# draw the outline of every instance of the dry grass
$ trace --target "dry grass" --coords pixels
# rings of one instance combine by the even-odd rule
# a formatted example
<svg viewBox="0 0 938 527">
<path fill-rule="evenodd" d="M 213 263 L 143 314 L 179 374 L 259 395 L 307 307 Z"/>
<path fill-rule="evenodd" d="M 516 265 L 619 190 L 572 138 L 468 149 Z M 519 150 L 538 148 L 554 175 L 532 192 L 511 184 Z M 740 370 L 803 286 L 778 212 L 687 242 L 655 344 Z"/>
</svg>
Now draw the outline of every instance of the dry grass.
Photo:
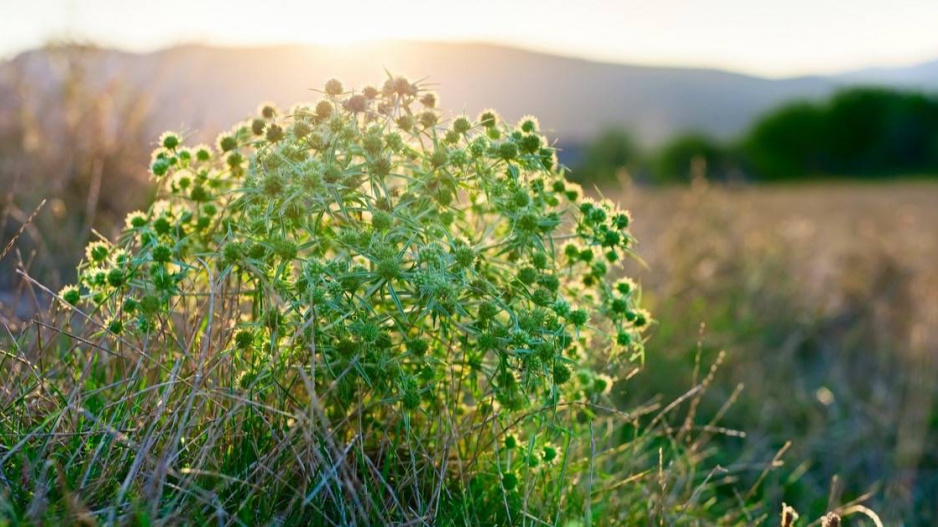
<svg viewBox="0 0 938 527">
<path fill-rule="evenodd" d="M 415 449 L 406 433 L 367 438 L 346 432 L 355 425 L 324 411 L 314 386 L 315 369 L 293 368 L 247 379 L 230 343 L 233 338 L 229 292 L 219 289 L 187 307 L 180 306 L 179 318 L 141 346 L 112 337 L 84 313 L 53 303 L 48 309 L 37 303 L 16 337 L 4 338 L 0 369 L 5 381 L 0 390 L 0 520 L 26 524 L 69 522 L 86 525 L 216 523 L 220 525 L 302 524 L 307 525 L 475 525 L 471 517 L 459 517 L 460 477 L 485 449 L 498 451 L 501 438 L 496 416 L 481 409 L 451 418 L 455 423 L 428 423 L 446 452 Z M 714 419 L 702 430 L 691 426 L 717 372 L 717 365 L 669 405 L 654 401 L 626 409 L 592 405 L 560 405 L 556 415 L 592 415 L 587 435 L 570 432 L 556 464 L 531 469 L 526 475 L 550 493 L 524 496 L 524 508 L 555 518 L 563 525 L 762 525 L 770 517 L 756 500 L 762 482 L 780 466 L 777 459 L 735 463 L 724 468 L 714 464 L 713 437 L 737 434 Z M 30 298 L 52 295 L 30 280 Z M 541 521 L 526 515 L 518 525 L 544 525 Z M 477 430 L 471 438 L 454 435 L 453 430 Z M 642 381 L 638 374 L 620 389 Z"/>
<path fill-rule="evenodd" d="M 21 63 L 7 68 L 0 78 L 0 96 L 9 110 L 0 115 L 0 237 L 9 241 L 39 201 L 48 200 L 46 210 L 19 241 L 16 247 L 25 263 L 48 285 L 56 289 L 74 279 L 74 267 L 94 229 L 110 236 L 128 211 L 145 205 L 149 198 L 146 168 L 152 132 L 148 129 L 151 113 L 148 98 L 119 81 L 103 82 L 88 67 L 97 60 L 97 50 L 75 46 L 49 49 L 51 76 L 59 80 L 41 86 L 25 81 L 30 77 L 18 69 L 27 67 Z M 5 258 L 0 264 L 0 291 L 7 292 L 15 285 L 15 258 Z"/>
<path fill-rule="evenodd" d="M 931 525 L 938 520 L 938 462 L 932 453 L 938 446 L 938 414 L 935 410 L 938 381 L 938 244 L 938 185 L 922 182 L 894 184 L 826 184 L 732 189 L 716 188 L 646 190 L 629 189 L 618 196 L 639 220 L 634 227 L 647 268 L 630 271 L 641 279 L 660 324 L 649 348 L 648 379 L 630 396 L 638 400 L 658 393 L 671 394 L 694 372 L 687 351 L 702 323 L 706 325 L 704 357 L 726 348 L 728 361 L 711 389 L 725 399 L 745 384 L 738 403 L 726 413 L 725 425 L 748 431 L 746 440 L 723 441 L 728 456 L 765 455 L 792 440 L 787 475 L 768 483 L 769 498 L 777 503 L 784 499 L 812 517 L 866 494 L 888 524 Z M 704 416 L 720 410 L 712 407 L 700 410 Z"/>
</svg>

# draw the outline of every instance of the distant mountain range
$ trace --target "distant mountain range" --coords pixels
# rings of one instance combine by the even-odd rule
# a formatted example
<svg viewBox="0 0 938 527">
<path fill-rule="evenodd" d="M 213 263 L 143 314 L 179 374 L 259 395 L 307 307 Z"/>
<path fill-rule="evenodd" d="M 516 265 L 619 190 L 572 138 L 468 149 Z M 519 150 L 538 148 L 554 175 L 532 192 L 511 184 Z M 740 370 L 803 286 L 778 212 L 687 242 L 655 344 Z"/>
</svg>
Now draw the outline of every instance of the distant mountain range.
<svg viewBox="0 0 938 527">
<path fill-rule="evenodd" d="M 90 78 L 101 87 L 119 85 L 142 93 L 151 100 L 153 133 L 165 128 L 182 128 L 209 140 L 222 129 L 253 113 L 261 101 L 271 100 L 283 106 L 315 99 L 327 78 L 340 78 L 349 87 L 382 82 L 387 71 L 425 80 L 439 92 L 444 108 L 473 115 L 490 105 L 512 120 L 527 114 L 538 115 L 544 128 L 571 145 L 586 140 L 607 126 L 624 126 L 645 144 L 654 144 L 682 131 L 697 130 L 727 139 L 741 133 L 757 116 L 786 101 L 821 98 L 846 85 L 873 84 L 938 91 L 938 61 L 907 68 L 861 70 L 838 75 L 771 79 L 712 69 L 651 67 L 596 62 L 485 44 L 390 42 L 346 49 L 295 45 L 269 47 L 235 48 L 189 45 L 143 54 L 103 49 L 88 55 L 86 66 Z M 54 52 L 42 49 L 26 52 L 0 65 L 0 84 L 16 79 L 37 90 L 55 89 L 61 79 Z M 0 97 L 0 113 L 9 110 Z"/>
<path fill-rule="evenodd" d="M 831 78 L 837 82 L 851 84 L 867 84 L 930 91 L 938 90 L 938 60 L 932 61 L 908 67 L 890 68 L 869 68 L 837 75 Z"/>
</svg>

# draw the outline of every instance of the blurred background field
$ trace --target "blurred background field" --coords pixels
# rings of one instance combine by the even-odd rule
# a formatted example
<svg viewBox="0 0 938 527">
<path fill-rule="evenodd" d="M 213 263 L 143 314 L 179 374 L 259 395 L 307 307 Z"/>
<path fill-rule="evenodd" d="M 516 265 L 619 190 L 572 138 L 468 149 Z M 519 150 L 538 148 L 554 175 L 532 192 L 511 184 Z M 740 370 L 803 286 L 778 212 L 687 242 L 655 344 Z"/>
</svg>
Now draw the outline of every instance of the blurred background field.
<svg viewBox="0 0 938 527">
<path fill-rule="evenodd" d="M 726 360 L 718 371 L 706 415 L 717 415 L 725 401 L 736 400 L 724 415 L 723 426 L 746 433 L 746 438 L 720 434 L 725 466 L 769 457 L 791 440 L 786 469 L 777 474 L 777 497 L 806 510 L 821 511 L 828 501 L 874 493 L 872 501 L 889 524 L 930 525 L 938 519 L 938 460 L 934 459 L 938 438 L 938 414 L 935 407 L 938 372 L 938 273 L 934 264 L 938 255 L 938 185 L 926 181 L 883 184 L 837 183 L 732 188 L 702 185 L 692 188 L 646 189 L 634 187 L 604 194 L 628 205 L 637 219 L 635 229 L 647 267 L 632 270 L 641 278 L 659 325 L 649 345 L 648 366 L 624 397 L 634 402 L 660 394 L 664 401 L 679 396 L 690 385 L 696 360 L 695 343 L 700 335 L 702 364 L 712 364 L 725 349 Z"/>
<path fill-rule="evenodd" d="M 74 44 L 51 45 L 0 62 L 0 237 L 5 245 L 41 201 L 46 203 L 0 267 L 2 319 L 12 329 L 24 327 L 34 305 L 15 270 L 20 267 L 53 290 L 74 279 L 73 270 L 94 230 L 109 238 L 131 210 L 146 207 L 153 194 L 146 171 L 156 136 L 166 127 L 181 130 L 196 141 L 212 142 L 222 126 L 251 114 L 258 103 L 270 99 L 284 107 L 319 96 L 308 89 L 333 76 L 358 85 L 380 79 L 384 65 L 396 73 L 428 74 L 447 106 L 474 114 L 490 104 L 514 120 L 528 113 L 539 115 L 562 151 L 561 159 L 590 193 L 619 202 L 632 211 L 643 266 L 631 265 L 657 322 L 648 348 L 646 369 L 616 393 L 623 406 L 679 398 L 696 379 L 695 370 L 720 364 L 696 422 L 703 429 L 718 414 L 725 429 L 712 431 L 722 466 L 758 465 L 783 450 L 785 466 L 769 475 L 768 500 L 789 503 L 814 518 L 835 505 L 862 498 L 890 525 L 938 525 L 938 111 L 938 62 L 888 69 L 857 69 L 834 74 L 766 78 L 711 69 L 619 65 L 482 44 L 417 44 L 364 45 L 345 52 L 302 46 L 241 49 L 195 45 L 138 53 Z"/>
</svg>

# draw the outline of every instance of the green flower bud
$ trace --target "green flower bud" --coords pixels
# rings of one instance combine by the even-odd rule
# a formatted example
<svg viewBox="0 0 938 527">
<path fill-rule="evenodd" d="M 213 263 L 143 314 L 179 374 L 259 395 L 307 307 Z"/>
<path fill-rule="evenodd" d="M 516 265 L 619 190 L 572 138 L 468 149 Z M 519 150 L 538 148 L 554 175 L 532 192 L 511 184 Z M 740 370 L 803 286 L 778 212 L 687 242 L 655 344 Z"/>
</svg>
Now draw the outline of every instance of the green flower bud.
<svg viewBox="0 0 938 527">
<path fill-rule="evenodd" d="M 548 258 L 546 254 L 542 252 L 537 252 L 532 255 L 532 262 L 534 266 L 538 269 L 545 269 L 548 264 Z"/>
<path fill-rule="evenodd" d="M 550 446 L 544 446 L 542 456 L 544 461 L 549 463 L 556 459 L 557 455 L 557 451 L 554 447 Z"/>
<path fill-rule="evenodd" d="M 516 144 L 510 141 L 502 142 L 498 147 L 498 156 L 502 159 L 508 161 L 514 160 L 518 154 L 518 149 Z"/>
<path fill-rule="evenodd" d="M 427 352 L 429 348 L 429 344 L 427 340 L 419 338 L 415 338 L 417 339 L 412 339 L 407 342 L 407 347 L 408 351 L 418 356 L 424 356 Z"/>
<path fill-rule="evenodd" d="M 107 274 L 107 281 L 109 285 L 116 288 L 124 285 L 126 278 L 125 273 L 120 269 L 110 269 Z"/>
<path fill-rule="evenodd" d="M 430 158 L 431 165 L 435 168 L 438 168 L 445 165 L 449 159 L 449 154 L 445 148 L 441 148 L 434 151 Z"/>
<path fill-rule="evenodd" d="M 523 283 L 527 285 L 531 285 L 537 280 L 538 276 L 537 270 L 532 267 L 525 267 L 520 270 L 518 274 L 518 279 Z"/>
<path fill-rule="evenodd" d="M 139 303 L 133 298 L 126 298 L 122 304 L 122 308 L 123 312 L 129 314 L 133 314 L 139 308 Z"/>
<path fill-rule="evenodd" d="M 382 211 L 377 211 L 372 214 L 372 225 L 376 230 L 381 231 L 385 231 L 391 227 L 393 221 L 391 215 L 386 212 Z"/>
<path fill-rule="evenodd" d="M 462 268 L 468 268 L 472 266 L 476 257 L 475 252 L 471 247 L 464 245 L 460 245 L 455 252 L 455 259 L 458 266 Z"/>
<path fill-rule="evenodd" d="M 472 126 L 471 122 L 465 116 L 460 116 L 455 119 L 452 124 L 452 130 L 458 134 L 466 134 L 471 130 Z"/>
<path fill-rule="evenodd" d="M 554 365 L 553 370 L 553 377 L 554 383 L 558 385 L 562 385 L 569 381 L 571 377 L 571 373 L 569 368 L 561 362 L 557 361 Z"/>
<path fill-rule="evenodd" d="M 233 169 L 239 167 L 243 162 L 243 156 L 238 152 L 231 152 L 228 156 L 226 160 L 228 165 Z"/>
<path fill-rule="evenodd" d="M 427 110 L 420 113 L 418 117 L 420 122 L 423 127 L 428 129 L 433 127 L 439 122 L 439 117 L 437 113 L 431 110 Z"/>
<path fill-rule="evenodd" d="M 172 132 L 165 132 L 160 139 L 160 143 L 165 149 L 172 150 L 179 146 L 181 142 L 179 136 Z"/>
<path fill-rule="evenodd" d="M 266 126 L 266 122 L 262 119 L 256 117 L 251 124 L 251 129 L 254 135 L 258 135 L 258 136 L 263 134 Z"/>
<path fill-rule="evenodd" d="M 235 344 L 238 349 L 246 349 L 250 348 L 254 340 L 254 336 L 252 332 L 248 330 L 239 330 L 235 335 Z"/>
<path fill-rule="evenodd" d="M 412 116 L 408 115 L 403 115 L 397 119 L 396 123 L 398 127 L 402 130 L 406 132 L 410 132 L 414 128 L 415 122 Z"/>
<path fill-rule="evenodd" d="M 97 263 L 101 263 L 107 260 L 110 254 L 110 248 L 107 243 L 100 241 L 96 241 L 89 244 L 86 249 L 86 258 L 90 261 Z"/>
<path fill-rule="evenodd" d="M 498 121 L 498 117 L 497 113 L 493 110 L 486 110 L 480 114 L 478 120 L 481 125 L 487 128 L 495 127 Z"/>
<path fill-rule="evenodd" d="M 538 122 L 536 118 L 532 116 L 527 116 L 522 119 L 520 128 L 523 132 L 528 133 L 533 133 L 537 131 L 539 127 Z"/>
<path fill-rule="evenodd" d="M 600 224 L 605 221 L 607 217 L 607 213 L 602 207 L 596 206 L 589 211 L 587 215 L 589 221 L 595 224 Z"/>
<path fill-rule="evenodd" d="M 298 138 L 304 138 L 309 135 L 312 130 L 310 126 L 306 122 L 302 121 L 295 121 L 292 128 L 292 133 Z"/>
<path fill-rule="evenodd" d="M 223 152 L 228 152 L 237 148 L 237 140 L 231 135 L 224 134 L 219 137 L 218 142 L 219 149 Z"/>
<path fill-rule="evenodd" d="M 378 262 L 377 271 L 378 276 L 386 281 L 390 281 L 402 277 L 402 272 L 400 267 L 400 263 L 396 257 L 388 257 L 382 259 Z"/>
<path fill-rule="evenodd" d="M 276 124 L 272 124 L 267 127 L 266 135 L 266 139 L 270 142 L 274 143 L 279 141 L 283 139 L 285 135 L 282 128 Z"/>
<path fill-rule="evenodd" d="M 271 103 L 264 103 L 260 108 L 260 112 L 259 112 L 264 119 L 273 119 L 277 115 L 277 111 L 275 106 Z"/>
<path fill-rule="evenodd" d="M 164 235 L 168 234 L 172 227 L 169 221 L 166 217 L 161 216 L 155 220 L 154 219 L 153 226 L 154 230 L 157 234 Z"/>
<path fill-rule="evenodd" d="M 152 162 L 151 171 L 154 176 L 161 177 L 167 174 L 170 167 L 170 163 L 164 158 L 159 158 Z"/>
<path fill-rule="evenodd" d="M 480 303 L 477 311 L 477 315 L 479 319 L 485 321 L 490 320 L 496 316 L 499 310 L 497 306 L 493 302 L 489 301 L 485 301 Z"/>
<path fill-rule="evenodd" d="M 540 306 L 547 306 L 551 304 L 554 299 L 554 295 L 549 289 L 545 288 L 537 288 L 532 295 L 532 301 L 536 304 Z"/>
<path fill-rule="evenodd" d="M 195 156 L 198 161 L 203 162 L 208 161 L 211 157 L 211 152 L 209 147 L 203 145 L 196 148 L 195 151 Z"/>
<path fill-rule="evenodd" d="M 78 304 L 81 298 L 80 290 L 77 286 L 73 285 L 67 285 L 59 292 L 59 296 L 67 303 L 74 306 Z"/>
<path fill-rule="evenodd" d="M 535 135 L 526 135 L 521 138 L 520 143 L 521 151 L 526 153 L 531 154 L 537 153 L 541 145 L 541 140 L 540 136 Z"/>
<path fill-rule="evenodd" d="M 569 321 L 576 326 L 581 326 L 585 324 L 588 320 L 588 313 L 584 310 L 578 309 L 570 312 L 568 318 Z"/>
</svg>

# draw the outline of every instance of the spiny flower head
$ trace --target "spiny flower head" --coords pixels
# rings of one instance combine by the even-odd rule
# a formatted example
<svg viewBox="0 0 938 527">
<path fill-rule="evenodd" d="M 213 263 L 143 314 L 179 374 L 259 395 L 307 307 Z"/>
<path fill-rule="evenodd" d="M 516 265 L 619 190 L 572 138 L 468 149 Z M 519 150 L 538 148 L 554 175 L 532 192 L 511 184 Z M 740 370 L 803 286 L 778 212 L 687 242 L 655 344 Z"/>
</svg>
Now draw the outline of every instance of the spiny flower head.
<svg viewBox="0 0 938 527">
<path fill-rule="evenodd" d="M 80 291 L 78 287 L 74 285 L 67 285 L 61 289 L 59 293 L 59 297 L 67 303 L 71 305 L 77 305 L 81 299 L 81 295 Z"/>
<path fill-rule="evenodd" d="M 341 82 L 336 79 L 332 79 L 327 81 L 325 85 L 325 93 L 331 96 L 335 97 L 341 95 L 343 91 L 343 86 Z"/>
<path fill-rule="evenodd" d="M 210 160 L 212 154 L 210 146 L 204 145 L 198 145 L 192 148 L 193 152 L 194 150 L 196 160 L 200 162 L 206 162 Z"/>
<path fill-rule="evenodd" d="M 480 124 L 484 127 L 489 128 L 494 128 L 498 124 L 499 120 L 498 114 L 493 110 L 484 110 L 479 116 L 478 120 Z"/>
<path fill-rule="evenodd" d="M 166 132 L 161 135 L 159 141 L 160 145 L 168 150 L 174 150 L 181 144 L 181 140 L 179 135 L 174 132 Z"/>
<path fill-rule="evenodd" d="M 543 447 L 542 456 L 545 462 L 550 463 L 556 459 L 558 454 L 557 449 L 553 446 L 548 444 Z"/>
<path fill-rule="evenodd" d="M 86 258 L 88 261 L 100 264 L 106 261 L 110 253 L 110 245 L 104 241 L 96 241 L 90 243 L 86 248 L 85 252 Z"/>
<path fill-rule="evenodd" d="M 529 115 L 522 118 L 520 122 L 520 128 L 523 132 L 531 134 L 537 132 L 539 129 L 539 124 L 537 118 Z"/>
<path fill-rule="evenodd" d="M 278 114 L 278 110 L 274 104 L 270 102 L 265 102 L 267 103 L 263 103 L 259 106 L 258 113 L 264 119 L 270 120 L 274 118 Z"/>
<path fill-rule="evenodd" d="M 436 107 L 438 100 L 437 95 L 433 92 L 426 92 L 421 96 L 420 100 L 421 104 L 427 108 L 432 109 Z"/>
<path fill-rule="evenodd" d="M 221 152 L 228 152 L 234 150 L 238 145 L 237 139 L 233 135 L 226 133 L 224 133 L 218 136 L 217 143 L 218 147 Z"/>
</svg>

